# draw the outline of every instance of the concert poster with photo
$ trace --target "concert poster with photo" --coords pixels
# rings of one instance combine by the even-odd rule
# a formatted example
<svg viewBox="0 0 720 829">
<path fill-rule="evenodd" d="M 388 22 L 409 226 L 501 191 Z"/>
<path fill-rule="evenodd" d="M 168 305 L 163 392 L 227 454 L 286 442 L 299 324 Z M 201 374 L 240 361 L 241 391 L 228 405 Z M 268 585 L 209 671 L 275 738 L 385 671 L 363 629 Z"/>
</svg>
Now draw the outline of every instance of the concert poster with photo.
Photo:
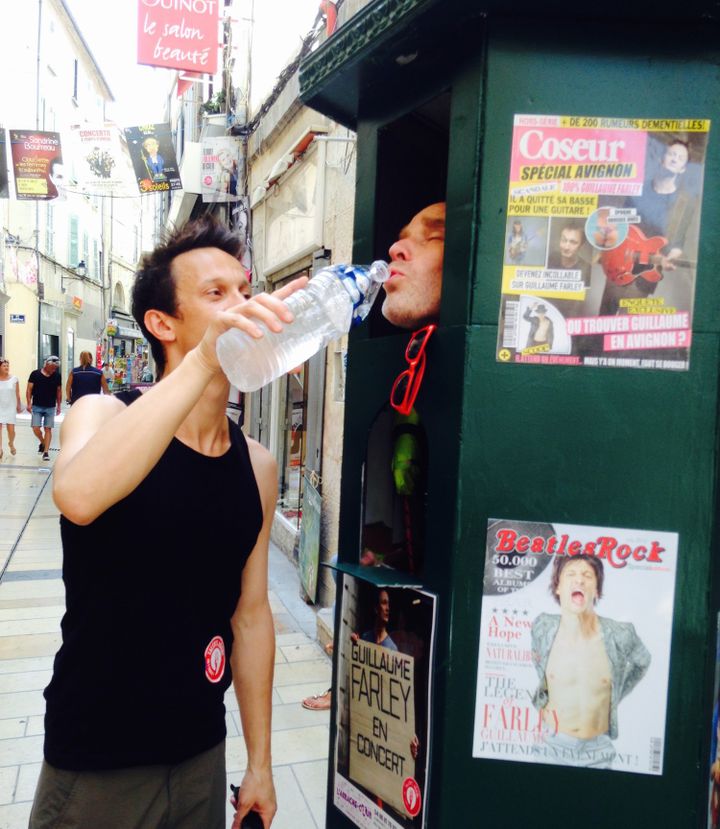
<svg viewBox="0 0 720 829">
<path fill-rule="evenodd" d="M 662 775 L 678 537 L 677 533 L 493 519 L 488 523 L 478 659 L 473 756 L 498 760 L 582 767 L 651 775 Z"/>
<path fill-rule="evenodd" d="M 689 369 L 705 161 L 711 121 L 682 118 L 615 118 L 543 115 L 515 115 L 502 271 L 502 293 L 496 358 L 499 362 L 673 370 Z"/>
<path fill-rule="evenodd" d="M 336 738 L 333 755 L 333 804 L 360 829 L 420 829 L 427 826 L 427 788 L 429 771 L 431 690 L 435 619 L 435 596 L 415 588 L 377 585 L 344 573 L 342 579 L 341 630 L 335 641 L 338 652 L 337 684 L 333 689 L 336 702 Z"/>
<path fill-rule="evenodd" d="M 76 125 L 71 128 L 72 148 L 74 155 L 76 177 L 80 188 L 92 195 L 112 194 L 123 195 L 132 180 L 128 173 L 127 155 L 122 148 L 119 129 L 110 123 Z"/>
<path fill-rule="evenodd" d="M 125 128 L 125 135 L 137 182 L 140 194 L 182 189 L 182 185 L 171 132 L 170 123 L 145 125 Z"/>
<path fill-rule="evenodd" d="M 65 175 L 60 134 L 56 132 L 10 130 L 10 138 L 16 196 L 17 200 L 51 200 L 62 196 L 61 191 L 65 185 Z"/>
</svg>

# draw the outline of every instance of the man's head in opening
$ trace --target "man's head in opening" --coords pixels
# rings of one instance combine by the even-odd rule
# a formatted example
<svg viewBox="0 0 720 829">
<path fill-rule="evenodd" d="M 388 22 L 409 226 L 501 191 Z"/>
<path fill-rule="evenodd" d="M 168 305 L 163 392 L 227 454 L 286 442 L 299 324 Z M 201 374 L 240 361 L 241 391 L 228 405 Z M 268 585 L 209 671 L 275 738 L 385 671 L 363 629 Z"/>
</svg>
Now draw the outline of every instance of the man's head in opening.
<svg viewBox="0 0 720 829">
<path fill-rule="evenodd" d="M 593 610 L 596 603 L 602 596 L 604 577 L 603 563 L 598 557 L 581 554 L 574 556 L 557 556 L 554 561 L 550 589 L 551 594 L 562 610 L 575 614 L 579 614 Z"/>
<path fill-rule="evenodd" d="M 162 377 L 167 366 L 167 349 L 177 344 L 183 349 L 194 347 L 200 339 L 215 312 L 238 304 L 251 294 L 245 271 L 238 260 L 243 254 L 243 243 L 238 235 L 208 216 L 185 225 L 171 234 L 167 241 L 142 258 L 132 291 L 132 313 L 148 342 L 156 365 L 158 378 Z"/>
<path fill-rule="evenodd" d="M 580 249 L 584 240 L 584 235 L 583 226 L 577 222 L 569 221 L 562 225 L 558 242 L 558 247 L 560 254 L 562 264 L 567 267 L 573 265 L 577 262 Z"/>
<path fill-rule="evenodd" d="M 402 229 L 396 242 L 389 248 L 390 264 L 390 278 L 384 283 L 385 297 L 381 312 L 389 322 L 402 328 L 415 329 L 427 324 L 438 321 L 440 309 L 445 232 L 446 205 L 443 201 L 428 206 L 415 215 L 407 226 Z"/>
</svg>

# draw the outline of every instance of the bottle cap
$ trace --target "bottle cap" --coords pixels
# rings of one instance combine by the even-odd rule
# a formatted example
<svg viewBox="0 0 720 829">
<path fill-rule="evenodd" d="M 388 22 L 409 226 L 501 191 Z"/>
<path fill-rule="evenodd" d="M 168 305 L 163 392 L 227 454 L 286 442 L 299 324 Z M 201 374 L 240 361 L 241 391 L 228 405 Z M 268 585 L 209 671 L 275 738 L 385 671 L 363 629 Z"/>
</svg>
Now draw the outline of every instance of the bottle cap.
<svg viewBox="0 0 720 829">
<path fill-rule="evenodd" d="M 338 275 L 353 302 L 352 324 L 357 325 L 366 318 L 379 292 L 381 284 L 386 281 L 389 276 L 388 265 L 383 261 L 379 260 L 374 262 L 368 267 L 356 265 L 346 265 L 338 266 Z"/>
</svg>

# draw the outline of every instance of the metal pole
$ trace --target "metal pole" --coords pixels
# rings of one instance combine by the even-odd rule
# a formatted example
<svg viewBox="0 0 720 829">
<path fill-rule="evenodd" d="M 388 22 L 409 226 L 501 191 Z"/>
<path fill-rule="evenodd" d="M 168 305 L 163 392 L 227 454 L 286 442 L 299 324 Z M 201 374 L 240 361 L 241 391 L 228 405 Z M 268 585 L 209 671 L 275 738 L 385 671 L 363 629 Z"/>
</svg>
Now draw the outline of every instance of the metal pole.
<svg viewBox="0 0 720 829">
<path fill-rule="evenodd" d="M 35 200 L 35 237 L 34 252 L 37 277 L 38 315 L 37 365 L 42 357 L 42 300 L 44 296 L 44 286 L 41 273 L 39 251 L 39 201 Z M 35 102 L 36 106 L 35 119 L 35 130 L 40 131 L 40 88 L 41 54 L 42 8 L 42 0 L 38 0 L 38 18 L 36 64 L 36 91 Z"/>
</svg>

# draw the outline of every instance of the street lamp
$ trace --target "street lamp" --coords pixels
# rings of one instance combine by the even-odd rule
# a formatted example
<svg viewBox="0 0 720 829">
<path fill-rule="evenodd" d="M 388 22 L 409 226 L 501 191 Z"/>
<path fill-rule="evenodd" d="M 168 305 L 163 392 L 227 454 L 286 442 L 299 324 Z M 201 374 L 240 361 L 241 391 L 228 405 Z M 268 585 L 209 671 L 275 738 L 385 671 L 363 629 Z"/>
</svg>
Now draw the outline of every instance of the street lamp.
<svg viewBox="0 0 720 829">
<path fill-rule="evenodd" d="M 80 280 L 84 280 L 87 274 L 87 268 L 84 260 L 80 260 L 76 266 L 67 269 L 72 272 L 73 276 L 67 276 L 61 275 L 61 289 L 62 293 L 67 292 L 64 283 L 67 281 Z"/>
</svg>

